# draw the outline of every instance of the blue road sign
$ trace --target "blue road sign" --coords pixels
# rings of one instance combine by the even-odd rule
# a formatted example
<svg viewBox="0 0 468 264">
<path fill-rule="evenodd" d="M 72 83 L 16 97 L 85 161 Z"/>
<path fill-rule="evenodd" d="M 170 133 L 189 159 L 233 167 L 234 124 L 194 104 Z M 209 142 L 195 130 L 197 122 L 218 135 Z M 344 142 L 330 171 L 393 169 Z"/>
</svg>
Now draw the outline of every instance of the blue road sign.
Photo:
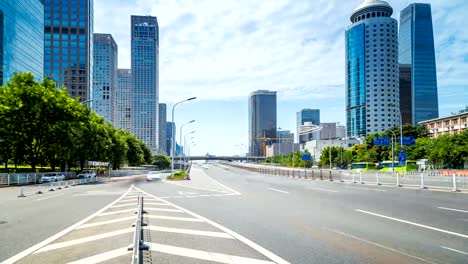
<svg viewBox="0 0 468 264">
<path fill-rule="evenodd" d="M 403 145 L 410 146 L 415 145 L 415 138 L 414 136 L 410 136 L 408 137 L 403 137 Z"/>
<path fill-rule="evenodd" d="M 401 166 L 405 166 L 406 164 L 407 157 L 407 153 L 403 151 L 400 151 L 398 157 L 400 167 Z"/>
<path fill-rule="evenodd" d="M 391 145 L 390 140 L 390 138 L 386 136 L 382 137 L 375 137 L 373 141 L 373 144 L 376 146 L 389 146 Z"/>
<path fill-rule="evenodd" d="M 310 161 L 311 159 L 311 154 L 307 153 L 306 154 L 302 154 L 301 158 L 302 158 L 303 161 Z"/>
<path fill-rule="evenodd" d="M 112 163 L 109 162 L 108 164 L 108 168 L 111 168 L 112 167 Z"/>
</svg>

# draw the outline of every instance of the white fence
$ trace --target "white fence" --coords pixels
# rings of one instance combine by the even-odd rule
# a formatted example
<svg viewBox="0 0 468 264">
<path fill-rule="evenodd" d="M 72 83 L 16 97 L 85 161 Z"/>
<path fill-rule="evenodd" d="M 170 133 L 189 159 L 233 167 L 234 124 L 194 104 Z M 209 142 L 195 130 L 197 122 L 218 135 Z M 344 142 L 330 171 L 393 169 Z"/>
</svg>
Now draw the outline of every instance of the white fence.
<svg viewBox="0 0 468 264">
<path fill-rule="evenodd" d="M 9 174 L 5 173 L 0 173 L 0 185 L 23 185 L 40 183 L 40 180 L 44 174 L 50 174 L 46 172 L 42 172 L 44 173 L 13 173 Z M 66 180 L 76 178 L 76 173 L 74 172 L 57 172 L 64 175 Z"/>
</svg>

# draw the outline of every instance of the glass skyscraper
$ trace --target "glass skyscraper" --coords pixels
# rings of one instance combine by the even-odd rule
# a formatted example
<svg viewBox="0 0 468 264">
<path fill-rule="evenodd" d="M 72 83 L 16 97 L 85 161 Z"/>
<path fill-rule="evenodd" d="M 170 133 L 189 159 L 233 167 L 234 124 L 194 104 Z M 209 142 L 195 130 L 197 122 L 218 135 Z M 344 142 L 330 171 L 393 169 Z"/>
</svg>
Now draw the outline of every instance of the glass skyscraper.
<svg viewBox="0 0 468 264">
<path fill-rule="evenodd" d="M 400 92 L 402 99 L 401 106 L 401 111 L 404 123 L 410 123 L 415 125 L 422 121 L 431 119 L 438 118 L 439 114 L 438 107 L 438 97 L 435 56 L 434 41 L 431 11 L 431 5 L 423 3 L 415 3 L 411 4 L 401 11 L 400 16 L 399 51 L 400 75 Z"/>
<path fill-rule="evenodd" d="M 56 82 L 57 87 L 61 87 L 66 86 L 69 93 L 72 97 L 77 97 L 81 100 L 92 100 L 93 90 L 92 84 L 93 68 L 93 39 L 93 0 L 44 0 L 44 71 L 45 77 L 52 79 Z"/>
<path fill-rule="evenodd" d="M 249 97 L 249 156 L 261 156 L 265 155 L 262 145 L 263 144 L 261 138 L 265 137 L 268 138 L 276 138 L 277 134 L 277 92 L 275 91 L 260 90 L 251 93 Z M 276 142 L 275 140 L 268 140 L 268 144 Z"/>
<path fill-rule="evenodd" d="M 133 124 L 131 116 L 132 116 L 132 102 L 133 104 L 132 95 L 132 86 L 131 69 L 117 69 L 117 80 L 116 101 L 117 109 L 115 126 L 130 132 L 132 132 L 132 128 Z"/>
<path fill-rule="evenodd" d="M 44 8 L 41 0 L 2 0 L 0 3 L 0 85 L 5 85 L 8 80 L 13 76 L 14 72 L 32 72 L 37 80 L 42 80 L 43 76 L 44 48 Z"/>
<path fill-rule="evenodd" d="M 296 118 L 296 127 L 297 125 L 296 136 L 297 142 L 299 142 L 299 136 L 300 126 L 305 124 L 303 123 L 307 122 L 311 122 L 315 125 L 319 125 L 320 123 L 320 109 L 303 109 L 296 113 L 297 120 Z"/>
<path fill-rule="evenodd" d="M 93 80 L 93 101 L 92 108 L 96 113 L 105 118 L 106 121 L 114 124 L 116 120 L 116 105 L 117 75 L 118 47 L 111 34 L 95 34 L 93 36 L 93 55 L 94 59 Z"/>
<path fill-rule="evenodd" d="M 387 2 L 379 0 L 365 0 L 353 13 L 350 19 L 352 23 L 346 31 L 346 101 L 347 133 L 349 137 L 364 136 L 376 132 L 380 132 L 399 125 L 399 78 L 398 55 L 398 28 L 397 21 L 391 17 L 393 9 Z"/>
<path fill-rule="evenodd" d="M 159 148 L 158 153 L 161 154 L 165 154 L 166 152 L 166 132 L 167 116 L 166 111 L 167 107 L 165 103 L 160 103 L 159 106 L 159 140 L 158 138 L 159 143 L 158 148 Z"/>
<path fill-rule="evenodd" d="M 171 155 L 171 152 L 172 140 L 174 136 L 173 132 L 175 129 L 175 123 L 171 122 L 166 122 L 166 153 L 167 155 Z"/>
<path fill-rule="evenodd" d="M 157 18 L 152 16 L 131 16 L 131 59 L 133 99 L 133 126 L 132 130 L 136 137 L 141 140 L 151 149 L 153 153 L 157 153 L 158 149 L 159 132 L 158 115 L 159 93 L 159 31 Z"/>
</svg>

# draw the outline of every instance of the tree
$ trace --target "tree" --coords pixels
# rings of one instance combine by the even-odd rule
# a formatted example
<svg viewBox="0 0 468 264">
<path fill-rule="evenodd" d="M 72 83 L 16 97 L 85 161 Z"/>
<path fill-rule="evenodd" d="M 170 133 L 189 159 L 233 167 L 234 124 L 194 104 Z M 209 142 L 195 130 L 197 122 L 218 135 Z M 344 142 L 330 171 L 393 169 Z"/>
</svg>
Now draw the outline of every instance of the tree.
<svg viewBox="0 0 468 264">
<path fill-rule="evenodd" d="M 140 144 L 134 135 L 127 135 L 126 141 L 128 146 L 127 156 L 127 160 L 131 166 L 139 166 L 144 160 L 144 154 Z"/>
<path fill-rule="evenodd" d="M 157 168 L 162 170 L 170 168 L 171 162 L 168 156 L 158 154 L 153 157 L 153 163 L 151 163 L 157 167 Z"/>
<path fill-rule="evenodd" d="M 454 112 L 450 113 L 453 115 L 465 113 L 468 113 L 468 105 L 465 105 L 465 108 L 458 111 L 458 113 Z"/>
<path fill-rule="evenodd" d="M 140 148 L 142 149 L 143 153 L 143 157 L 144 157 L 143 161 L 147 164 L 151 164 L 153 161 L 152 151 L 142 142 L 140 140 Z"/>
</svg>

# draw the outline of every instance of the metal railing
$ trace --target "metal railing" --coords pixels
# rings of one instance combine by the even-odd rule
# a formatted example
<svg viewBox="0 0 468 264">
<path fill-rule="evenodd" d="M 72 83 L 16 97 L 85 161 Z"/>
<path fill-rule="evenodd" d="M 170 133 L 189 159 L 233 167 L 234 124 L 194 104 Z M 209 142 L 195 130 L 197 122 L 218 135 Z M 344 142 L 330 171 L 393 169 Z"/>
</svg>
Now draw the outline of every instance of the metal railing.
<svg viewBox="0 0 468 264">
<path fill-rule="evenodd" d="M 135 227 L 133 238 L 133 242 L 130 246 L 129 244 L 128 250 L 132 250 L 132 262 L 130 263 L 135 264 L 142 263 L 140 256 L 141 255 L 140 251 L 143 250 L 148 250 L 149 248 L 149 244 L 144 242 L 142 238 L 142 235 L 143 231 L 142 227 L 146 225 L 143 221 L 143 214 L 147 212 L 143 211 L 144 203 L 143 198 L 141 194 L 139 194 L 138 199 L 138 207 L 136 213 L 137 214 L 136 221 L 133 226 Z"/>
<path fill-rule="evenodd" d="M 0 173 L 0 185 L 22 185 L 35 184 L 40 183 L 41 178 L 46 174 L 49 174 L 46 172 L 42 172 L 44 173 L 9 173 L 11 174 L 5 173 Z M 76 173 L 74 172 L 57 172 L 64 175 L 66 180 L 67 179 L 71 179 L 76 177 Z"/>
<path fill-rule="evenodd" d="M 77 185 L 89 183 L 96 182 L 96 177 L 89 177 L 91 178 L 78 179 L 62 181 L 53 182 L 41 184 L 33 185 L 22 186 L 20 190 L 20 195 L 19 193 L 18 197 L 24 197 L 29 196 L 35 194 L 42 194 L 45 192 L 59 190 L 63 188 L 68 188 L 71 186 L 75 186 Z"/>
</svg>

